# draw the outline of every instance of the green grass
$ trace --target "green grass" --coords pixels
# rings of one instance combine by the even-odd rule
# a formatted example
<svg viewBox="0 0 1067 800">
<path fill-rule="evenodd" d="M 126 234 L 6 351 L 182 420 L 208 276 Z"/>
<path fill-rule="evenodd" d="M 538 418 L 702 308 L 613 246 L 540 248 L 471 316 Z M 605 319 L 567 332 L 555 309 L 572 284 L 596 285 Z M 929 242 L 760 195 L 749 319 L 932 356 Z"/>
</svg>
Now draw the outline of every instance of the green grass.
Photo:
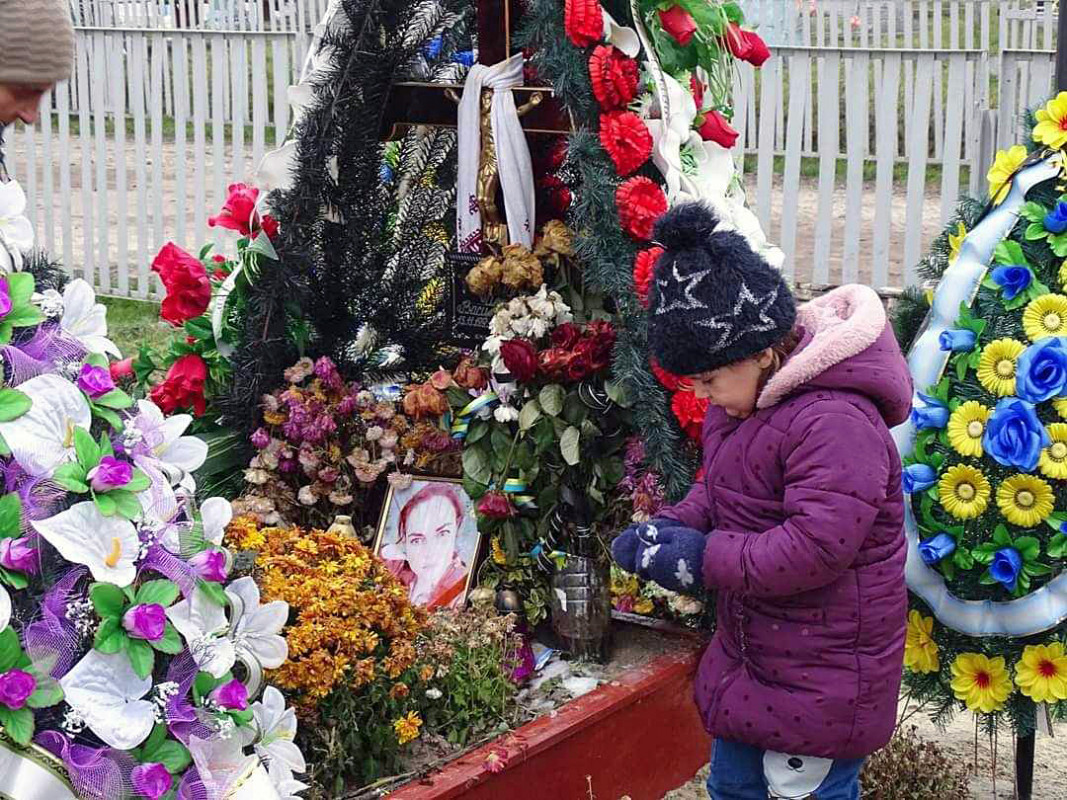
<svg viewBox="0 0 1067 800">
<path fill-rule="evenodd" d="M 167 347 L 174 332 L 173 328 L 159 319 L 159 305 L 155 303 L 133 300 L 103 297 L 100 301 L 108 308 L 108 325 L 109 335 L 126 357 L 134 356 L 143 343 L 158 349 L 162 349 Z"/>
</svg>

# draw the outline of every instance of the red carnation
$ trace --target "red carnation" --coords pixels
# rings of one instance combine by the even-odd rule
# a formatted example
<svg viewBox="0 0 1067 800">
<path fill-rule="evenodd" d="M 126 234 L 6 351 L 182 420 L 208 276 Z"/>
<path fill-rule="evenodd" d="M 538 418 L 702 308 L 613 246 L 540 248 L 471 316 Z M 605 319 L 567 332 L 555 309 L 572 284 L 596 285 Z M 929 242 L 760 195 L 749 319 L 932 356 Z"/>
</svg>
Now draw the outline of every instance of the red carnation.
<svg viewBox="0 0 1067 800">
<path fill-rule="evenodd" d="M 769 59 L 771 54 L 766 44 L 757 34 L 743 29 L 735 23 L 731 23 L 728 27 L 724 38 L 728 49 L 738 59 L 750 63 L 757 68 L 762 66 Z"/>
<path fill-rule="evenodd" d="M 691 92 L 694 98 L 697 111 L 700 112 L 703 108 L 703 101 L 704 87 L 703 82 L 698 79 L 695 73 L 691 75 L 690 84 Z"/>
<path fill-rule="evenodd" d="M 667 198 L 660 186 L 646 176 L 635 176 L 622 183 L 616 191 L 616 202 L 622 227 L 636 239 L 647 240 L 651 238 L 654 224 L 667 209 Z"/>
<path fill-rule="evenodd" d="M 657 379 L 664 388 L 671 392 L 678 390 L 681 384 L 681 379 L 677 376 L 665 370 L 653 359 L 650 362 L 651 370 Z"/>
<path fill-rule="evenodd" d="M 672 399 L 672 410 L 681 427 L 692 440 L 700 441 L 704 419 L 707 413 L 709 403 L 708 399 L 698 399 L 691 390 L 682 390 L 675 393 Z"/>
<path fill-rule="evenodd" d="M 500 354 L 508 371 L 518 382 L 523 383 L 529 382 L 536 376 L 538 368 L 538 358 L 537 349 L 528 341 L 521 339 L 512 339 L 502 342 Z"/>
<path fill-rule="evenodd" d="M 636 293 L 641 304 L 644 308 L 648 309 L 650 299 L 649 294 L 654 276 L 655 266 L 659 257 L 665 250 L 659 246 L 654 246 L 639 252 L 635 259 L 633 275 Z"/>
<path fill-rule="evenodd" d="M 597 0 L 565 0 L 564 17 L 564 23 L 566 34 L 572 43 L 579 47 L 585 47 L 599 41 L 603 35 L 603 19 L 602 10 Z"/>
<path fill-rule="evenodd" d="M 704 141 L 712 141 L 727 149 L 733 148 L 739 134 L 729 123 L 718 110 L 710 110 L 705 114 L 704 120 L 697 130 Z"/>
<path fill-rule="evenodd" d="M 589 69 L 593 92 L 604 111 L 624 108 L 636 97 L 639 73 L 636 61 L 610 45 L 601 45 L 594 49 L 589 61 Z"/>
<path fill-rule="evenodd" d="M 242 183 L 238 183 L 228 186 L 228 197 L 219 215 L 208 220 L 210 226 L 216 226 L 237 231 L 246 236 L 253 231 L 253 218 L 259 193 L 258 189 Z"/>
<path fill-rule="evenodd" d="M 698 29 L 697 25 L 693 17 L 681 6 L 676 5 L 665 11 L 661 9 L 658 13 L 662 28 L 683 47 L 687 46 Z"/>
<path fill-rule="evenodd" d="M 163 381 L 155 386 L 150 393 L 151 399 L 165 414 L 170 415 L 184 409 L 192 408 L 197 416 L 202 416 L 206 409 L 205 386 L 207 375 L 207 365 L 200 356 L 194 353 L 181 356 L 169 369 Z"/>
<path fill-rule="evenodd" d="M 212 289 L 206 270 L 201 261 L 172 243 L 168 243 L 162 248 L 153 261 L 151 269 L 159 275 L 167 293 L 161 306 L 161 317 L 176 327 L 180 327 L 188 320 L 202 315 L 207 309 L 211 299 Z"/>
<path fill-rule="evenodd" d="M 614 111 L 601 114 L 600 125 L 600 142 L 612 159 L 620 176 L 628 175 L 645 163 L 651 155 L 653 144 L 652 136 L 638 115 L 629 111 Z"/>
</svg>

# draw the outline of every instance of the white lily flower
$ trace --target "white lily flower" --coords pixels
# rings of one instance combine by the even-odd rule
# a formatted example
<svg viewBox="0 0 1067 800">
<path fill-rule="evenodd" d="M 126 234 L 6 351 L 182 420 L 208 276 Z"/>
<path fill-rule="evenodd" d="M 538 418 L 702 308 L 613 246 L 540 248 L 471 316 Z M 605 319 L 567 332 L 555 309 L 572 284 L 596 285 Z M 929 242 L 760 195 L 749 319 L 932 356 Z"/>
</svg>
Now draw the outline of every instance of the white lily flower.
<svg viewBox="0 0 1067 800">
<path fill-rule="evenodd" d="M 91 410 L 82 392 L 73 384 L 58 375 L 46 374 L 31 379 L 19 385 L 18 390 L 29 396 L 32 402 L 30 410 L 16 419 L 0 424 L 0 433 L 19 465 L 33 477 L 49 477 L 59 465 L 74 458 L 73 430 L 77 426 L 89 431 L 91 423 Z"/>
<path fill-rule="evenodd" d="M 297 721 L 294 709 L 285 707 L 284 697 L 278 689 L 272 686 L 267 686 L 262 695 L 262 700 L 251 705 L 258 733 L 255 749 L 256 753 L 271 766 L 277 763 L 282 765 L 291 773 L 304 773 L 307 768 L 303 754 L 294 742 L 297 730 Z"/>
<path fill-rule="evenodd" d="M 10 180 L 5 183 L 0 183 L 0 272 L 11 272 L 21 270 L 23 261 L 22 254 L 30 251 L 34 243 L 34 234 L 32 225 L 25 215 L 27 198 L 20 184 L 14 180 Z"/>
<path fill-rule="evenodd" d="M 233 641 L 225 635 L 229 626 L 224 608 L 214 602 L 198 587 L 190 597 L 170 606 L 166 611 L 167 617 L 183 638 L 199 668 L 219 679 L 230 670 L 236 661 L 236 650 Z"/>
<path fill-rule="evenodd" d="M 155 704 L 142 699 L 152 688 L 152 677 L 138 678 L 124 652 L 107 655 L 93 649 L 59 681 L 67 702 L 97 736 L 110 746 L 119 750 L 130 750 L 139 745 L 148 737 L 155 723 Z"/>
<path fill-rule="evenodd" d="M 285 639 L 279 635 L 288 620 L 289 606 L 283 601 L 274 601 L 261 606 L 259 589 L 252 577 L 243 577 L 227 586 L 226 593 L 237 608 L 241 608 L 241 614 L 233 620 L 231 636 L 235 643 L 239 655 L 254 657 L 266 669 L 277 669 L 284 663 L 289 652 Z"/>
<path fill-rule="evenodd" d="M 205 740 L 194 735 L 189 738 L 188 748 L 201 780 L 212 797 L 225 797 L 233 782 L 254 767 L 257 758 L 253 755 L 244 753 L 238 737 L 215 737 Z"/>
<path fill-rule="evenodd" d="M 154 463 L 169 477 L 172 486 L 181 483 L 204 464 L 208 454 L 208 445 L 197 437 L 183 435 L 194 419 L 188 414 L 180 414 L 166 417 L 158 406 L 148 400 L 140 400 L 138 404 L 138 414 L 128 425 L 140 434 L 141 443 L 134 446 L 134 461 L 141 469 L 145 468 L 141 462 Z M 195 491 L 195 484 L 191 488 Z"/>
<path fill-rule="evenodd" d="M 55 516 L 31 523 L 35 530 L 49 542 L 68 561 L 89 567 L 95 581 L 112 583 L 121 588 L 129 586 L 136 577 L 136 562 L 141 544 L 132 522 L 118 516 L 106 517 L 101 514 L 93 501 L 79 503 Z"/>
<path fill-rule="evenodd" d="M 296 780 L 293 775 L 293 771 L 277 760 L 271 760 L 268 766 L 268 775 L 281 800 L 300 800 L 299 793 L 307 789 L 308 785 Z"/>
<path fill-rule="evenodd" d="M 4 587 L 0 585 L 0 633 L 8 627 L 12 613 L 12 605 L 10 596 Z"/>
<path fill-rule="evenodd" d="M 96 301 L 95 292 L 87 282 L 81 279 L 75 279 L 68 283 L 63 292 L 63 313 L 59 326 L 71 336 L 79 340 L 90 352 L 121 357 L 120 349 L 107 337 L 106 307 Z"/>
<path fill-rule="evenodd" d="M 205 540 L 215 546 L 221 546 L 225 531 L 234 516 L 231 503 L 223 498 L 215 497 L 207 500 L 200 506 L 200 511 Z"/>
</svg>

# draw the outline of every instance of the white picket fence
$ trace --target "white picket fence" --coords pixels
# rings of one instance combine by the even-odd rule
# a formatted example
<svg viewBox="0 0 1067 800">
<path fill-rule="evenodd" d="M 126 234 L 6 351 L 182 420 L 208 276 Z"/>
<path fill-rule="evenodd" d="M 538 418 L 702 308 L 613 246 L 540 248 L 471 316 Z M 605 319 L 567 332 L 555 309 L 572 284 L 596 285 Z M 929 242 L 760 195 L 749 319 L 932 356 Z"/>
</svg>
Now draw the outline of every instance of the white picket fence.
<svg viewBox="0 0 1067 800">
<path fill-rule="evenodd" d="M 71 0 L 72 15 L 76 25 L 86 27 L 127 27 L 151 29 L 230 30 L 272 30 L 309 31 L 322 17 L 330 0 Z"/>
</svg>

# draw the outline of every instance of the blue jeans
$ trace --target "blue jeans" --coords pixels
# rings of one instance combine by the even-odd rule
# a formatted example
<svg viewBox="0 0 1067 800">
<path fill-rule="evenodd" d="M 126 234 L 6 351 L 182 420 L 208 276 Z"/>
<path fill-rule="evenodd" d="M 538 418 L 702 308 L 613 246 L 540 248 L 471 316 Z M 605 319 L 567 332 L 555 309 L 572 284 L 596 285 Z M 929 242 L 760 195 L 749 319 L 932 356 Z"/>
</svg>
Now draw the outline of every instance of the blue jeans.
<svg viewBox="0 0 1067 800">
<path fill-rule="evenodd" d="M 713 745 L 709 776 L 707 787 L 711 800 L 767 800 L 768 796 L 801 799 L 811 797 L 821 800 L 860 800 L 859 776 L 864 759 L 836 760 L 832 761 L 802 757 L 793 757 L 783 754 L 769 754 L 758 748 L 718 739 Z M 789 794 L 770 794 L 772 787 L 790 786 Z"/>
</svg>

